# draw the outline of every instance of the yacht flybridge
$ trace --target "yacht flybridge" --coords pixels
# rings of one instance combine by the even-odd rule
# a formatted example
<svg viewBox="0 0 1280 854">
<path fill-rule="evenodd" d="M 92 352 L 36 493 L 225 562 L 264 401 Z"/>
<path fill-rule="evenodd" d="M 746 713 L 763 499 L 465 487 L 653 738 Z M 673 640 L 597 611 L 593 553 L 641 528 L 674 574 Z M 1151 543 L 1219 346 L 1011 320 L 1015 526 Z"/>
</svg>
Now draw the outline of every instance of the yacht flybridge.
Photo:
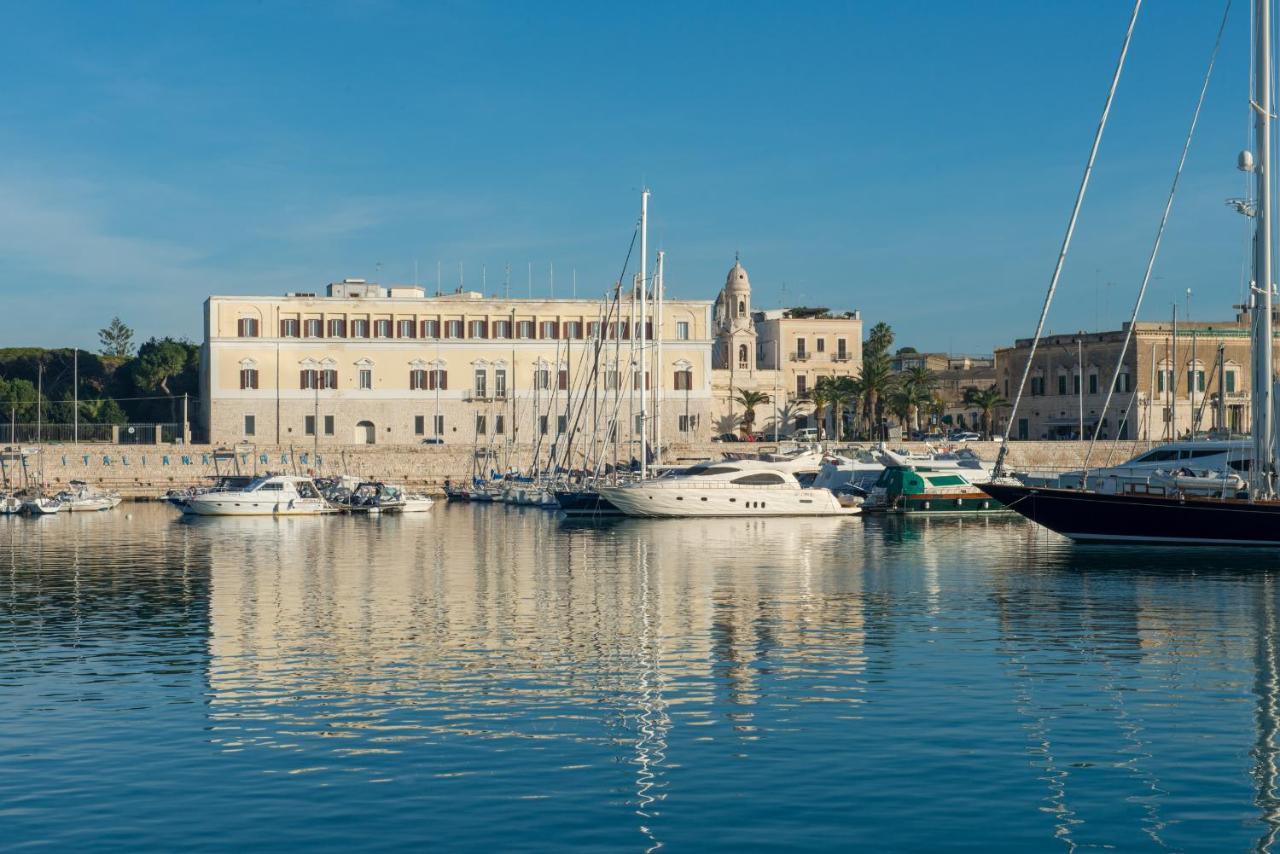
<svg viewBox="0 0 1280 854">
<path fill-rule="evenodd" d="M 1277 463 L 1273 358 L 1273 257 L 1272 138 L 1273 104 L 1272 17 L 1274 0 L 1253 0 L 1253 80 L 1248 99 L 1240 98 L 1252 114 L 1255 134 L 1253 149 L 1240 154 L 1238 167 L 1251 176 L 1251 195 L 1236 207 L 1253 219 L 1253 272 L 1248 306 L 1251 317 L 1251 438 L 1248 449 L 1225 448 L 1227 470 L 1197 472 L 1195 465 L 1179 466 L 1160 484 L 1138 482 L 1133 473 L 1152 464 L 1179 464 L 1196 451 L 1175 442 L 1130 461 L 1128 474 L 1110 480 L 1108 489 L 1098 488 L 1109 478 L 1082 471 L 1076 488 L 1013 485 L 1001 477 L 1009 426 L 992 481 L 981 488 L 1010 509 L 1078 542 L 1250 545 L 1280 546 L 1280 501 L 1277 497 Z M 1139 5 L 1135 5 L 1121 56 L 1040 317 L 1040 321 L 1008 424 L 1012 426 L 1066 255 L 1136 19 Z M 1183 152 L 1132 315 L 1137 316 L 1203 100 L 1216 52 L 1215 47 Z M 1130 344 L 1132 322 L 1119 356 L 1123 358 Z M 1231 455 L 1239 449 L 1235 467 Z M 1198 458 L 1207 463 L 1213 455 Z M 1184 461 L 1195 464 L 1195 455 Z"/>
<path fill-rule="evenodd" d="M 212 491 L 193 495 L 186 499 L 186 507 L 190 513 L 206 516 L 319 515 L 337 511 L 323 496 L 310 478 L 277 475 L 258 477 L 241 490 Z"/>
<path fill-rule="evenodd" d="M 793 473 L 782 470 L 767 462 L 754 460 L 727 460 L 697 465 L 662 477 L 613 486 L 597 486 L 600 496 L 626 515 L 648 517 L 821 516 L 857 514 L 859 507 L 843 507 L 833 493 L 826 489 L 803 488 Z"/>
</svg>

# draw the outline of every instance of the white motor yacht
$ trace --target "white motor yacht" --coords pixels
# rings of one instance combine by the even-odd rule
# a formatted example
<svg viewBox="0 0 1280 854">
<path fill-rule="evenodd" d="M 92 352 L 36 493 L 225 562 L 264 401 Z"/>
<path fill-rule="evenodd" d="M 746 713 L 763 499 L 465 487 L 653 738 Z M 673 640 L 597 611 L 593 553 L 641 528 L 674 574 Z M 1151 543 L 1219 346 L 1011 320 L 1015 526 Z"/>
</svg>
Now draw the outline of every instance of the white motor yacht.
<svg viewBox="0 0 1280 854">
<path fill-rule="evenodd" d="M 1137 488 L 1154 487 L 1194 494 L 1213 495 L 1233 495 L 1244 486 L 1244 478 L 1249 470 L 1253 454 L 1251 439 L 1187 439 L 1167 443 L 1150 449 L 1122 463 L 1091 469 L 1086 472 L 1080 469 L 1058 475 L 1056 486 L 1065 489 L 1092 489 L 1102 492 L 1119 494 Z"/>
<path fill-rule="evenodd" d="M 23 500 L 14 495 L 0 494 L 0 515 L 15 515 L 21 512 L 23 504 Z"/>
<path fill-rule="evenodd" d="M 755 460 L 726 460 L 718 462 L 700 464 L 670 475 L 623 485 L 598 487 L 599 495 L 626 515 L 648 517 L 696 517 L 791 516 L 852 515 L 860 512 L 858 507 L 843 507 L 830 490 L 804 488 L 792 473 L 778 470 L 774 464 Z"/>
<path fill-rule="evenodd" d="M 69 485 L 70 489 L 59 492 L 56 497 L 62 504 L 62 510 L 66 512 L 77 512 L 100 511 L 112 509 L 121 503 L 121 496 L 114 492 L 98 492 L 82 481 L 72 480 Z"/>
<path fill-rule="evenodd" d="M 335 508 L 321 495 L 311 478 L 277 475 L 258 477 L 242 490 L 211 491 L 190 496 L 185 503 L 191 513 L 204 516 L 315 515 L 335 512 Z"/>
<path fill-rule="evenodd" d="M 816 488 L 826 488 L 835 491 L 850 491 L 869 492 L 884 470 L 886 466 L 870 452 L 865 450 L 855 450 L 846 455 L 829 455 L 824 459 L 820 470 L 812 485 Z"/>
</svg>

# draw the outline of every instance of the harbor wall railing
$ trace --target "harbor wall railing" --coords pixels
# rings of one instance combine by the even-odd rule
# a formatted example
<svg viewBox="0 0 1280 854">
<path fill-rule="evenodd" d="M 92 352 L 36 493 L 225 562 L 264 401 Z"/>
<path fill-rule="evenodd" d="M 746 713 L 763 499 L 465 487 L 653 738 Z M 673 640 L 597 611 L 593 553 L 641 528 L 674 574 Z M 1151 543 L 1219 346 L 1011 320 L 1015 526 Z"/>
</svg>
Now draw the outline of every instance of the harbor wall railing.
<svg viewBox="0 0 1280 854">
<path fill-rule="evenodd" d="M 276 472 L 306 474 L 346 473 L 438 491 L 447 479 L 469 479 L 477 452 L 471 445 L 375 446 L 364 445 L 276 446 L 239 446 L 233 449 L 219 449 L 206 445 L 81 444 L 77 445 L 45 445 L 41 453 L 0 452 L 0 484 L 12 488 L 43 481 L 49 489 L 59 489 L 74 479 L 117 491 L 129 498 L 161 497 L 167 490 L 203 484 L 217 474 Z M 1048 475 L 1081 467 L 1087 443 L 1028 441 L 1010 443 L 1007 465 L 1010 469 Z M 718 458 L 726 452 L 775 451 L 774 444 L 702 443 L 669 446 L 663 459 L 672 463 Z M 1146 442 L 1126 442 L 1097 446 L 1092 462 L 1094 466 L 1120 462 L 1147 448 Z M 986 461 L 994 460 L 1000 446 L 993 442 L 973 442 L 966 445 Z M 510 459 L 528 461 L 531 448 L 512 448 Z M 922 443 L 893 443 L 894 447 L 925 451 Z"/>
</svg>

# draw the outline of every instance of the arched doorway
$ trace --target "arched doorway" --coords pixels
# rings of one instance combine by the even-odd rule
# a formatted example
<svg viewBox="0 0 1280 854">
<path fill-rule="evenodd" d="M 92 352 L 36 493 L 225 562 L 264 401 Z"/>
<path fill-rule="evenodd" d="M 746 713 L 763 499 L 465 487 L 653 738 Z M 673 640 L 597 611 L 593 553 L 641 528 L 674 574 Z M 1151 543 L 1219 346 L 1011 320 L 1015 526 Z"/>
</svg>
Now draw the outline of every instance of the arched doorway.
<svg viewBox="0 0 1280 854">
<path fill-rule="evenodd" d="M 354 441 L 358 444 L 375 444 L 375 427 L 373 423 L 369 421 L 361 421 L 356 424 L 354 432 Z"/>
</svg>

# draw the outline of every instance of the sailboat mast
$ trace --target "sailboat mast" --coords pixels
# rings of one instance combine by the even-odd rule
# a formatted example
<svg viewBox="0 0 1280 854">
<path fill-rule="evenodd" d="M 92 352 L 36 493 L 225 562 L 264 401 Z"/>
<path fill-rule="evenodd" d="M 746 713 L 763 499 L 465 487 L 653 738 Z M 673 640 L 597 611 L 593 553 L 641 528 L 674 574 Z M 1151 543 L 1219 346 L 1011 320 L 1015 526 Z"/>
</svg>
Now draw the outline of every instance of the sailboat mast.
<svg viewBox="0 0 1280 854">
<path fill-rule="evenodd" d="M 1275 496 L 1275 428 L 1272 401 L 1273 382 L 1272 299 L 1272 267 L 1271 128 L 1272 100 L 1271 77 L 1271 0 L 1255 0 L 1255 32 L 1256 48 L 1254 71 L 1255 153 L 1257 160 L 1254 172 L 1256 194 L 1255 252 L 1253 299 L 1253 420 L 1254 464 L 1251 468 L 1251 495 L 1265 497 Z"/>
<path fill-rule="evenodd" d="M 646 189 L 642 191 L 641 208 L 639 307 L 639 352 L 637 361 L 639 368 L 639 402 L 639 435 L 641 443 L 640 462 L 641 480 L 648 477 L 648 428 L 646 399 L 648 390 L 644 381 L 648 366 L 646 357 L 648 340 L 646 323 L 647 255 L 647 211 L 650 192 Z"/>
</svg>

